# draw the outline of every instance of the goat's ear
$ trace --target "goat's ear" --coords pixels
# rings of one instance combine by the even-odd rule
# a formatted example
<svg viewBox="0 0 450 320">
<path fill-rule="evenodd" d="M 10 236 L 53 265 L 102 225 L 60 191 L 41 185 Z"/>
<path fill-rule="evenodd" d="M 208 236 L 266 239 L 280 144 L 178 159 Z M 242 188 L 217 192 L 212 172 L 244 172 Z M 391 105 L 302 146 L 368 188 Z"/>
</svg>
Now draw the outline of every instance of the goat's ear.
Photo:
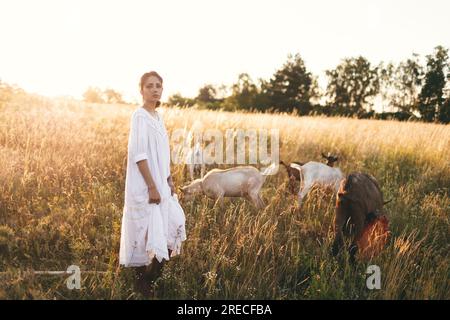
<svg viewBox="0 0 450 320">
<path fill-rule="evenodd" d="M 327 157 L 322 151 L 321 154 L 323 158 L 327 159 Z"/>
</svg>

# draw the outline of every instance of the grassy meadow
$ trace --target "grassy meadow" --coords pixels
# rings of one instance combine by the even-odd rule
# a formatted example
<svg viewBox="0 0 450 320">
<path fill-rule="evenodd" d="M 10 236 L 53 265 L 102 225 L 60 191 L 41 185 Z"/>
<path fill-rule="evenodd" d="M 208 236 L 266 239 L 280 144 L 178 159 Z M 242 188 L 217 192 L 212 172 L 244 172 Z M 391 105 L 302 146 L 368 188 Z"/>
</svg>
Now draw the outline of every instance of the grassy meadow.
<svg viewBox="0 0 450 320">
<path fill-rule="evenodd" d="M 373 174 L 380 183 L 386 200 L 395 199 L 386 206 L 391 228 L 391 236 L 385 250 L 378 257 L 351 266 L 344 256 L 336 260 L 328 254 L 333 240 L 334 194 L 315 189 L 307 196 L 300 211 L 295 197 L 287 193 L 287 175 L 283 168 L 267 180 L 261 192 L 267 207 L 260 212 L 244 199 L 227 199 L 223 205 L 201 196 L 181 203 L 185 211 L 187 237 L 182 254 L 167 263 L 153 299 L 450 299 L 450 162 L 450 126 L 431 124 L 337 118 L 301 117 L 284 114 L 251 114 L 175 108 L 163 110 L 167 129 L 189 128 L 199 120 L 205 129 L 276 128 L 280 130 L 280 154 L 283 161 L 320 161 L 320 152 L 330 152 L 340 156 L 339 166 L 343 172 L 364 171 Z M 118 266 L 121 217 L 123 206 L 128 134 L 130 117 L 135 105 L 95 105 L 64 99 L 49 99 L 20 93 L 0 105 L 0 299 L 141 299 L 132 290 L 132 271 Z M 66 286 L 66 276 L 33 274 L 32 270 L 65 270 L 72 264 L 79 265 L 82 272 L 81 290 L 69 290 Z M 381 290 L 369 290 L 366 286 L 366 269 L 372 263 L 381 268 Z M 176 187 L 189 183 L 181 165 L 172 165 L 172 172 Z"/>
</svg>

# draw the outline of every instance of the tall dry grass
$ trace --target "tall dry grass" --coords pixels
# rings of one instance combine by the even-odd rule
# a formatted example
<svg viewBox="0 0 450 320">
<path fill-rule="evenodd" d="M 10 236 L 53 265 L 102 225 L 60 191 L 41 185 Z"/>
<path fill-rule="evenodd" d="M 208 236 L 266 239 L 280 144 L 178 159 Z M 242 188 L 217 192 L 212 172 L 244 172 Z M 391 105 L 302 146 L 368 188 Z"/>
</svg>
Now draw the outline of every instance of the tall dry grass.
<svg viewBox="0 0 450 320">
<path fill-rule="evenodd" d="M 168 132 L 178 128 L 257 129 L 279 128 L 281 141 L 281 158 L 286 161 L 319 160 L 321 151 L 336 153 L 340 156 L 339 166 L 344 172 L 359 171 L 370 172 L 379 180 L 386 199 L 395 199 L 388 206 L 392 234 L 388 246 L 381 255 L 370 261 L 351 266 L 344 257 L 334 259 L 330 257 L 334 203 L 334 195 L 313 189 L 299 211 L 294 197 L 286 193 L 287 177 L 283 170 L 267 180 L 262 192 L 267 208 L 259 212 L 247 202 L 239 199 L 228 200 L 221 205 L 203 197 L 181 203 L 186 213 L 188 239 L 183 246 L 183 254 L 167 264 L 157 289 L 156 299 L 205 299 L 209 298 L 244 299 L 449 299 L 449 245 L 450 127 L 445 125 L 336 118 L 298 117 L 285 114 L 248 114 L 186 109 L 165 109 L 164 116 Z M 135 107 L 123 105 L 97 105 L 62 99 L 51 100 L 30 95 L 19 95 L 0 106 L 0 272 L 0 298 L 75 299 L 139 299 L 132 291 L 132 271 L 118 267 L 120 227 L 123 204 L 127 145 L 130 115 Z M 79 265 L 82 270 L 101 271 L 106 273 L 82 273 L 82 290 L 67 290 L 63 276 L 33 275 L 32 270 L 65 270 L 71 264 Z M 370 263 L 380 266 L 382 274 L 382 290 L 367 290 L 365 269 Z M 177 187 L 187 182 L 181 165 L 173 165 L 172 171 Z"/>
</svg>

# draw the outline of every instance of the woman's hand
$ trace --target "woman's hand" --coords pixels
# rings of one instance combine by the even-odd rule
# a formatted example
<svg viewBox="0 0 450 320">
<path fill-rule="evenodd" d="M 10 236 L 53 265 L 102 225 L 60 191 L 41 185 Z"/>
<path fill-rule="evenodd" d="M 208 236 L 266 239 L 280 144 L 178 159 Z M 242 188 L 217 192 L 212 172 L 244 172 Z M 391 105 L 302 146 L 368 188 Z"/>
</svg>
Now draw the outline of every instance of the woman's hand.
<svg viewBox="0 0 450 320">
<path fill-rule="evenodd" d="M 151 204 L 153 203 L 158 204 L 161 202 L 161 198 L 159 193 L 156 187 L 154 186 L 152 186 L 148 188 L 149 192 L 149 203 Z"/>
<path fill-rule="evenodd" d="M 172 195 L 176 194 L 176 189 L 173 183 L 172 177 L 170 175 L 167 180 L 169 186 L 171 190 L 171 195 L 174 196 Z"/>
</svg>

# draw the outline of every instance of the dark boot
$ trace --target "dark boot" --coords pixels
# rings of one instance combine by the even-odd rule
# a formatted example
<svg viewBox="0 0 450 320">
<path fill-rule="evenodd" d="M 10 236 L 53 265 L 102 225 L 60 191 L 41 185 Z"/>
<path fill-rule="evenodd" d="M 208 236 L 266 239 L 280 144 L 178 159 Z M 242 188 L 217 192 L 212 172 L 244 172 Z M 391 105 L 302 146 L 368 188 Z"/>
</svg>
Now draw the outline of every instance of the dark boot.
<svg viewBox="0 0 450 320">
<path fill-rule="evenodd" d="M 134 291 L 138 293 L 139 293 L 146 298 L 150 297 L 151 290 L 147 275 L 146 274 L 147 267 L 146 266 L 142 266 L 140 267 L 135 267 L 135 274 Z"/>
<path fill-rule="evenodd" d="M 160 262 L 154 257 L 151 263 L 148 267 L 146 272 L 145 273 L 145 277 L 147 280 L 151 289 L 150 290 L 152 295 L 154 294 L 155 284 L 157 280 L 161 277 L 166 260 L 162 260 L 162 262 Z M 173 250 L 169 250 L 169 258 L 170 256 Z"/>
<path fill-rule="evenodd" d="M 164 263 L 165 263 L 164 259 L 161 263 L 155 258 L 153 258 L 153 259 L 147 270 L 146 275 L 151 282 L 156 282 L 157 279 L 161 276 Z"/>
</svg>

